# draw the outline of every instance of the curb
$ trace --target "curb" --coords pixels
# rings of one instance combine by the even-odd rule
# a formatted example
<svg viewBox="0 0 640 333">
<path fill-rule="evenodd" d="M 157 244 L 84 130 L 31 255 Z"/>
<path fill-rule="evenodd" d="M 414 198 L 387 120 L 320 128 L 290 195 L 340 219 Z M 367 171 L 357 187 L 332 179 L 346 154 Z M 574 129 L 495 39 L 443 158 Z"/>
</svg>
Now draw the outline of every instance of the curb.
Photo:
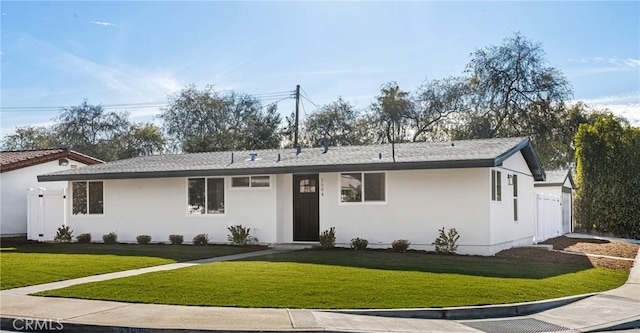
<svg viewBox="0 0 640 333">
<path fill-rule="evenodd" d="M 432 319 L 462 320 L 500 318 L 529 315 L 569 304 L 598 294 L 600 293 L 592 293 L 574 296 L 571 296 L 549 300 L 531 302 L 496 305 L 461 307 L 408 309 L 359 310 L 324 310 L 328 312 L 348 314 L 399 318 Z"/>
</svg>

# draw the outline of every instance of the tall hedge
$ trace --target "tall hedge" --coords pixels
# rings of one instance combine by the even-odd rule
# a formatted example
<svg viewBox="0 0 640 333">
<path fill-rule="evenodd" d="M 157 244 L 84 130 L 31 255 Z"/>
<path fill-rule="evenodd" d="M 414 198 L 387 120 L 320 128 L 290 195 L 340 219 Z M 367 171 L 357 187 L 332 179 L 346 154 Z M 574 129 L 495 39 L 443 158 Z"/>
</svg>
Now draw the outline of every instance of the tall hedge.
<svg viewBox="0 0 640 333">
<path fill-rule="evenodd" d="M 630 126 L 627 121 L 609 114 L 598 115 L 593 125 L 581 124 L 575 137 L 577 169 L 577 175 L 576 179 L 578 188 L 576 193 L 575 210 L 576 223 L 579 230 L 589 231 L 594 230 L 629 238 L 640 239 L 640 128 Z"/>
</svg>

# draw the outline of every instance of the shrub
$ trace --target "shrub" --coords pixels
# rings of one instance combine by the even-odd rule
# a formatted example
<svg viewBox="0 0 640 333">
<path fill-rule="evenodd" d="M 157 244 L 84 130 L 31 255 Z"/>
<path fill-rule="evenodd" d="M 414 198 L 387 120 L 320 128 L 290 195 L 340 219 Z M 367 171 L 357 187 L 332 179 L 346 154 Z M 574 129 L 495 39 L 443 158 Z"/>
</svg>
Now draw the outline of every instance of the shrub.
<svg viewBox="0 0 640 333">
<path fill-rule="evenodd" d="M 355 250 L 356 251 L 362 251 L 366 249 L 368 245 L 368 240 L 359 238 L 354 238 L 353 240 L 352 238 L 350 245 L 351 249 Z"/>
<path fill-rule="evenodd" d="M 228 240 L 232 242 L 232 245 L 246 245 L 249 236 L 250 230 L 250 228 L 245 228 L 241 225 L 235 225 L 233 226 L 229 226 L 228 229 L 230 233 L 230 235 L 228 235 Z"/>
<path fill-rule="evenodd" d="M 54 241 L 58 243 L 67 243 L 71 242 L 72 238 L 73 230 L 71 230 L 69 226 L 62 225 L 60 228 L 58 228 L 57 232 L 54 238 Z"/>
<path fill-rule="evenodd" d="M 108 234 L 104 234 L 102 237 L 104 243 L 107 244 L 117 244 L 117 235 L 115 232 L 111 232 Z"/>
<path fill-rule="evenodd" d="M 319 238 L 320 248 L 324 249 L 328 249 L 336 247 L 335 246 L 336 237 L 335 234 L 335 227 L 332 227 L 328 230 L 326 230 L 322 232 L 319 236 Z"/>
<path fill-rule="evenodd" d="M 169 236 L 169 240 L 172 245 L 180 245 L 183 243 L 184 239 L 183 235 L 174 234 Z"/>
<path fill-rule="evenodd" d="M 395 240 L 391 243 L 393 251 L 398 252 L 406 252 L 409 247 L 411 243 L 411 242 L 405 239 L 397 239 L 399 240 Z"/>
<path fill-rule="evenodd" d="M 458 247 L 456 243 L 459 238 L 458 231 L 454 228 L 450 228 L 448 232 L 449 233 L 445 233 L 445 227 L 439 230 L 439 236 L 432 245 L 435 245 L 435 251 L 438 253 L 451 254 L 455 254 Z"/>
<path fill-rule="evenodd" d="M 92 238 L 90 233 L 85 233 L 78 235 L 76 238 L 78 243 L 90 243 Z"/>
<path fill-rule="evenodd" d="M 196 245 L 206 245 L 209 243 L 209 239 L 208 234 L 204 233 L 203 234 L 199 234 L 194 237 L 193 240 L 193 244 Z"/>
<path fill-rule="evenodd" d="M 148 235 L 140 235 L 136 237 L 136 239 L 138 244 L 145 245 L 150 243 L 152 239 L 152 237 Z"/>
</svg>

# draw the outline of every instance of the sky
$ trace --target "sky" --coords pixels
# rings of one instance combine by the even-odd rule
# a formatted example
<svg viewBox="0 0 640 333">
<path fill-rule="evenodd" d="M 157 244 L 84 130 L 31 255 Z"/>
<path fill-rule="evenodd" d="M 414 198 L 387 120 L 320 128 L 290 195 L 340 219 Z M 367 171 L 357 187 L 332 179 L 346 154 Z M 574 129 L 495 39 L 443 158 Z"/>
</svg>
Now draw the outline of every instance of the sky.
<svg viewBox="0 0 640 333">
<path fill-rule="evenodd" d="M 0 134 L 12 133 L 17 126 L 49 126 L 61 107 L 77 106 L 86 98 L 90 104 L 102 104 L 109 110 L 130 112 L 131 120 L 138 122 L 159 121 L 156 116 L 169 97 L 191 83 L 201 88 L 211 83 L 219 91 L 233 91 L 254 95 L 268 104 L 288 95 L 299 83 L 304 91 L 301 116 L 311 113 L 319 105 L 330 103 L 340 96 L 362 110 L 370 105 L 384 83 L 395 81 L 404 90 L 413 91 L 427 80 L 461 75 L 475 50 L 500 43 L 517 32 L 542 45 L 546 53 L 547 65 L 560 69 L 573 87 L 573 100 L 608 109 L 640 127 L 640 1 L 471 2 L 215 2 L 115 1 L 93 2 L 65 1 L 0 1 L 0 76 Z M 293 99 L 278 101 L 279 110 L 285 117 L 295 109 Z"/>
</svg>

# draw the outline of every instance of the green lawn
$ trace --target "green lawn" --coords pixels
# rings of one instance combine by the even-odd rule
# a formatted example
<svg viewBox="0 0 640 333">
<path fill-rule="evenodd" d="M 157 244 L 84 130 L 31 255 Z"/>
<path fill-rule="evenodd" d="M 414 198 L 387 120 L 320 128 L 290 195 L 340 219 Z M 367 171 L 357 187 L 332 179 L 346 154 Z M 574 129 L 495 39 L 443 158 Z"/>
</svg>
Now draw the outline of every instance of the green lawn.
<svg viewBox="0 0 640 333">
<path fill-rule="evenodd" d="M 0 249 L 0 289 L 6 289 L 51 282 L 131 269 L 213 257 L 239 253 L 263 248 L 225 246 L 153 245 L 117 244 L 113 245 L 99 244 L 58 244 L 27 243 L 17 244 L 13 247 Z"/>
<path fill-rule="evenodd" d="M 308 308 L 378 308 L 437 307 L 524 302 L 606 290 L 620 286 L 626 281 L 629 272 L 595 268 L 586 263 L 578 265 L 532 262 L 515 259 L 435 255 L 420 253 L 396 253 L 380 251 L 359 252 L 337 250 L 333 251 L 299 251 L 235 261 L 202 265 L 171 271 L 160 272 L 96 283 L 91 283 L 41 293 L 37 295 L 166 304 L 253 307 Z"/>
</svg>

